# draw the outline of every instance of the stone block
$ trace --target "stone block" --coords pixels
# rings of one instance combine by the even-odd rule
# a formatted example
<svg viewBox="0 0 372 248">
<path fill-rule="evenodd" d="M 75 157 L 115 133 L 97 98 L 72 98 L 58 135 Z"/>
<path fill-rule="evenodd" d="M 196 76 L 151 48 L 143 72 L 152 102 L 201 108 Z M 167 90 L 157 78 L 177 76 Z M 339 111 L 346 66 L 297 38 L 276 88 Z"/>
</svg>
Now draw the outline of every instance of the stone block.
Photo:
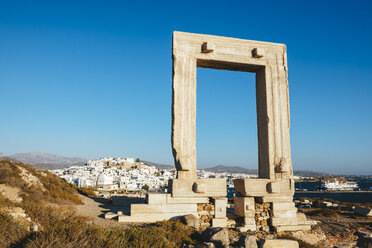
<svg viewBox="0 0 372 248">
<path fill-rule="evenodd" d="M 290 225 L 298 225 L 298 221 L 296 217 L 294 218 L 278 217 L 273 217 L 272 219 L 271 217 L 271 222 L 273 226 L 277 226 Z"/>
<path fill-rule="evenodd" d="M 322 241 L 325 241 L 326 243 L 327 237 L 323 232 L 318 233 L 318 232 L 299 231 L 294 231 L 296 232 L 292 232 L 291 235 L 294 239 L 298 241 L 302 241 L 315 246 L 320 247 L 316 245 Z"/>
<path fill-rule="evenodd" d="M 196 218 L 196 216 L 192 214 L 187 214 L 189 215 L 184 215 L 181 219 L 182 222 L 187 225 L 194 228 L 198 229 L 199 227 L 199 220 L 197 216 Z"/>
<path fill-rule="evenodd" d="M 295 203 L 293 202 L 273 202 L 272 204 L 272 208 L 274 211 L 277 210 L 287 210 L 296 209 L 295 207 Z"/>
<path fill-rule="evenodd" d="M 268 202 L 291 202 L 293 201 L 293 197 L 292 195 L 288 196 L 278 196 L 273 195 L 269 196 L 266 196 L 258 198 L 260 201 L 265 203 Z"/>
<path fill-rule="evenodd" d="M 241 236 L 238 242 L 239 246 L 239 247 L 252 248 L 258 248 L 257 241 L 257 240 L 256 236 L 252 235 L 243 236 L 245 235 Z"/>
<path fill-rule="evenodd" d="M 214 198 L 215 208 L 215 218 L 226 218 L 226 211 L 227 199 L 225 198 L 216 198 L 215 200 Z"/>
<path fill-rule="evenodd" d="M 207 197 L 172 197 L 171 193 L 166 195 L 167 199 L 167 204 L 186 204 L 197 203 L 195 204 L 209 203 L 209 198 Z"/>
<path fill-rule="evenodd" d="M 193 198 L 202 197 L 226 197 L 226 179 L 222 178 L 210 178 L 204 179 L 173 179 L 171 183 L 172 187 L 171 188 L 172 196 L 175 198 L 185 198 L 189 197 Z M 194 186 L 195 182 L 198 186 L 199 185 L 205 184 L 204 192 L 198 193 L 194 192 Z"/>
<path fill-rule="evenodd" d="M 298 224 L 302 224 L 306 225 L 307 223 L 307 219 L 305 214 L 303 213 L 297 213 L 296 216 L 297 216 Z"/>
<path fill-rule="evenodd" d="M 309 219 L 308 218 L 306 224 L 308 225 L 312 225 L 310 226 L 315 225 L 316 225 L 319 223 L 315 220 Z"/>
<path fill-rule="evenodd" d="M 260 178 L 256 179 L 234 179 L 234 186 L 235 190 L 244 196 L 260 197 L 271 196 L 277 196 L 275 195 L 284 196 L 293 196 L 294 192 L 294 181 L 291 179 L 265 179 Z"/>
<path fill-rule="evenodd" d="M 193 191 L 196 193 L 205 193 L 206 191 L 206 184 L 203 182 L 195 182 L 193 185 Z"/>
<path fill-rule="evenodd" d="M 234 186 L 235 190 L 244 196 L 253 196 L 251 197 L 257 196 L 261 196 L 270 195 L 267 191 L 266 185 L 270 182 L 269 179 L 235 179 L 234 182 Z"/>
<path fill-rule="evenodd" d="M 283 226 L 275 226 L 274 228 L 277 232 L 292 231 L 309 231 L 311 230 L 311 226 L 309 225 L 285 225 Z"/>
<path fill-rule="evenodd" d="M 269 182 L 267 185 L 267 191 L 270 193 L 279 193 L 280 191 L 280 183 L 276 181 L 272 182 Z"/>
<path fill-rule="evenodd" d="M 273 217 L 278 217 L 282 218 L 280 217 L 291 218 L 297 218 L 297 210 L 295 207 L 294 209 L 286 210 L 274 210 L 272 211 L 273 215 Z"/>
<path fill-rule="evenodd" d="M 213 218 L 212 221 L 212 227 L 227 227 L 227 218 Z"/>
<path fill-rule="evenodd" d="M 171 195 L 170 194 L 158 193 L 147 193 L 146 196 L 146 203 L 151 205 L 154 204 L 154 205 L 159 204 L 166 204 L 167 202 L 167 195 Z"/>
<path fill-rule="evenodd" d="M 247 225 L 255 225 L 256 223 L 255 219 L 253 218 L 244 218 L 244 224 Z"/>
<path fill-rule="evenodd" d="M 299 248 L 299 244 L 298 242 L 293 240 L 279 239 L 261 239 L 259 248 Z"/>
<path fill-rule="evenodd" d="M 106 219 L 112 219 L 117 217 L 118 215 L 118 214 L 113 212 L 109 212 L 105 214 L 104 217 Z"/>
<path fill-rule="evenodd" d="M 179 214 L 185 213 L 183 214 L 196 213 L 197 211 L 197 204 L 166 204 L 162 205 L 158 204 L 151 205 L 145 204 L 132 204 L 131 207 L 131 211 L 130 209 L 131 214 L 146 213 L 181 213 Z"/>
<path fill-rule="evenodd" d="M 191 214 L 195 215 L 198 213 L 194 212 L 187 213 L 173 212 L 162 212 L 164 213 L 158 212 L 152 212 L 144 213 L 139 212 L 135 213 L 131 213 L 131 215 L 120 215 L 117 217 L 119 222 L 132 223 L 151 223 L 159 221 L 174 219 L 179 219 L 183 216 L 187 214 Z"/>
<path fill-rule="evenodd" d="M 255 202 L 253 197 L 235 197 L 234 200 L 234 213 L 239 216 L 248 217 L 254 217 L 255 209 Z"/>
</svg>

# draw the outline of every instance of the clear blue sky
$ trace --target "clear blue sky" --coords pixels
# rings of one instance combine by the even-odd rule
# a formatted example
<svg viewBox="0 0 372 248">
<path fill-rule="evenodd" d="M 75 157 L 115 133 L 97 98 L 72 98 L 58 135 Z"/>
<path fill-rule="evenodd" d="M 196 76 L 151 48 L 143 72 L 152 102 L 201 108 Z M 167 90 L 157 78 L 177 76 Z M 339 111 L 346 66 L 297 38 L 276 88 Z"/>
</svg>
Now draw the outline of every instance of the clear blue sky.
<svg viewBox="0 0 372 248">
<path fill-rule="evenodd" d="M 286 43 L 288 51 L 291 115 L 291 140 L 293 165 L 295 169 L 308 169 L 336 173 L 372 173 L 372 9 L 371 1 L 136 1 L 16 1 L 0 1 L 0 151 L 7 155 L 20 152 L 42 151 L 60 155 L 93 158 L 104 156 L 120 156 L 135 157 L 165 164 L 173 163 L 170 144 L 171 110 L 171 40 L 173 30 L 218 35 L 255 40 Z M 197 154 L 199 167 L 208 167 L 220 164 L 257 168 L 257 147 L 254 84 L 254 74 L 203 69 L 198 70 Z"/>
</svg>

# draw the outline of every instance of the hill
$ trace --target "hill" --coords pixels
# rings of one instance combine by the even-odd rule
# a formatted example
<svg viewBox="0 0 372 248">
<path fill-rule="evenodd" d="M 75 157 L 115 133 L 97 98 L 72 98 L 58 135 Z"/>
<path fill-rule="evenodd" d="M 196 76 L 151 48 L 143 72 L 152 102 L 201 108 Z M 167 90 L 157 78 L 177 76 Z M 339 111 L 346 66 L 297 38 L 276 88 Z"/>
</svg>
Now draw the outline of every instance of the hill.
<svg viewBox="0 0 372 248">
<path fill-rule="evenodd" d="M 236 173 L 253 174 L 257 174 L 257 169 L 249 169 L 237 166 L 229 166 L 220 165 L 213 167 L 204 169 L 204 170 L 209 171 L 220 173 L 226 172 L 229 173 Z"/>
<path fill-rule="evenodd" d="M 76 214 L 75 206 L 82 203 L 79 189 L 47 171 L 37 169 L 31 165 L 12 160 L 0 159 L 0 247 L 24 247 L 28 248 L 41 247 L 55 247 L 59 248 L 70 247 L 180 247 L 186 242 L 191 243 L 197 242 L 191 238 L 195 232 L 192 228 L 175 221 L 160 222 L 152 225 L 134 226 L 112 226 L 104 227 L 97 225 L 91 219 Z"/>
<path fill-rule="evenodd" d="M 29 153 L 19 153 L 8 156 L 24 163 L 31 164 L 35 166 L 36 168 L 45 169 L 54 169 L 63 168 L 71 166 L 75 164 L 83 164 L 87 162 L 87 159 L 79 157 L 67 157 L 41 152 L 33 152 Z"/>
<path fill-rule="evenodd" d="M 249 169 L 237 166 L 229 166 L 220 165 L 213 167 L 204 169 L 204 170 L 209 171 L 221 173 L 224 172 L 231 173 L 235 173 L 254 174 L 258 175 L 258 170 L 256 169 Z M 315 177 L 320 177 L 327 176 L 330 174 L 325 173 L 312 171 L 308 170 L 294 170 L 294 175 L 298 176 Z"/>
</svg>

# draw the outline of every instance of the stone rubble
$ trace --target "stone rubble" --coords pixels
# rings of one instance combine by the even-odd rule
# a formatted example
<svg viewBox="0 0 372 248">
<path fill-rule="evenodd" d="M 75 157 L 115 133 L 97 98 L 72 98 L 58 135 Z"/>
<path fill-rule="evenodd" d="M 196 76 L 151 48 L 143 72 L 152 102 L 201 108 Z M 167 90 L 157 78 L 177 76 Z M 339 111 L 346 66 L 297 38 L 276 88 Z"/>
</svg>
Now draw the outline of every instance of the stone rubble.
<svg viewBox="0 0 372 248">
<path fill-rule="evenodd" d="M 217 227 L 215 228 L 211 227 L 213 228 L 208 228 L 203 231 L 202 235 L 201 235 L 203 240 L 206 242 L 212 242 L 217 248 L 221 247 L 225 247 L 229 245 L 230 241 L 229 240 L 228 232 L 226 228 Z"/>
</svg>

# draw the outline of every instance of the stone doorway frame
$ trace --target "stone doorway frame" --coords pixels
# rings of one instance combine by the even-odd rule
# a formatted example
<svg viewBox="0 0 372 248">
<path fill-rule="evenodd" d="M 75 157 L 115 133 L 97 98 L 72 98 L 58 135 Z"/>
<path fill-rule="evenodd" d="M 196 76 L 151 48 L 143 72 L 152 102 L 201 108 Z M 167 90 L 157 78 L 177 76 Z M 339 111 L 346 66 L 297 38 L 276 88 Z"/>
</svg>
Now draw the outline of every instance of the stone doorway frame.
<svg viewBox="0 0 372 248">
<path fill-rule="evenodd" d="M 197 67 L 256 73 L 256 96 L 258 140 L 258 162 L 259 178 L 275 180 L 276 179 L 291 179 L 293 175 L 291 160 L 289 128 L 290 124 L 286 46 L 283 44 L 253 41 L 216 36 L 187 33 L 175 31 L 173 35 L 173 56 L 172 113 L 172 148 L 178 179 L 197 179 L 196 154 L 196 75 Z"/>
</svg>

